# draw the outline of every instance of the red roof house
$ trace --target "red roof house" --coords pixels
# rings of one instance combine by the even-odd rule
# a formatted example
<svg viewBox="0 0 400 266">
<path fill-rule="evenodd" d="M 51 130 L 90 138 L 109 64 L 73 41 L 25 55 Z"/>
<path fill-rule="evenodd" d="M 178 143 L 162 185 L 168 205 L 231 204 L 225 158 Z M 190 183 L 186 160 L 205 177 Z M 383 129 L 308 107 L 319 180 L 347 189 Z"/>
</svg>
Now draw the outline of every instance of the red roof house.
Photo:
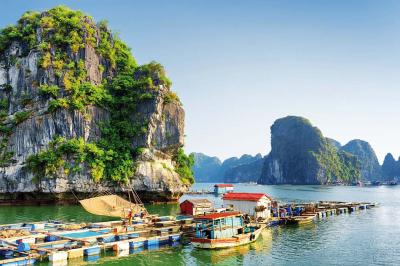
<svg viewBox="0 0 400 266">
<path fill-rule="evenodd" d="M 234 187 L 233 184 L 215 184 L 214 187 Z"/>
<path fill-rule="evenodd" d="M 215 184 L 214 187 L 214 193 L 217 194 L 222 194 L 233 191 L 234 187 L 232 184 Z"/>
<path fill-rule="evenodd" d="M 247 193 L 235 192 L 231 192 L 223 195 L 223 200 L 230 200 L 249 201 L 258 201 L 264 197 L 266 197 L 271 200 L 271 197 L 266 194 L 262 193 Z"/>
<path fill-rule="evenodd" d="M 262 193 L 253 193 L 235 192 L 225 193 L 222 198 L 225 206 L 230 207 L 243 213 L 248 214 L 256 218 L 266 218 L 270 217 L 271 211 L 271 202 L 272 198 L 266 194 Z"/>
<path fill-rule="evenodd" d="M 213 203 L 210 201 L 206 199 L 187 199 L 180 204 L 181 214 L 192 215 L 205 214 L 203 213 L 210 212 L 213 208 Z"/>
</svg>

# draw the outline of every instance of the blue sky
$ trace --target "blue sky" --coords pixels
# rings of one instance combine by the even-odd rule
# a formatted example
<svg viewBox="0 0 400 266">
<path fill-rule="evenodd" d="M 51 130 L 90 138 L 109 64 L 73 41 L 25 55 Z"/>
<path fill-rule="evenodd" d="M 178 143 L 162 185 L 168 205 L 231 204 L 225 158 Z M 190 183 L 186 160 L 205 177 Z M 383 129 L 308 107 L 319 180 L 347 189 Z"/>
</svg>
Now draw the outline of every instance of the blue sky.
<svg viewBox="0 0 400 266">
<path fill-rule="evenodd" d="M 392 152 L 396 158 L 400 153 L 400 15 L 400 1 L 339 0 L 245 1 L 190 1 L 130 1 L 126 0 L 48 1 L 18 1 L 1 0 L 0 27 L 15 22 L 25 10 L 42 10 L 61 4 L 86 12 L 97 20 L 106 19 L 110 25 L 132 48 L 133 53 L 139 64 L 155 60 L 163 64 L 173 82 L 173 89 L 179 94 L 186 111 L 186 151 L 199 151 L 224 158 L 244 154 L 267 153 L 270 149 L 270 135 L 269 128 L 276 119 L 288 115 L 300 115 L 308 118 L 321 129 L 324 135 L 335 139 L 344 144 L 352 139 L 359 138 L 370 142 L 381 162 L 387 152 Z"/>
</svg>

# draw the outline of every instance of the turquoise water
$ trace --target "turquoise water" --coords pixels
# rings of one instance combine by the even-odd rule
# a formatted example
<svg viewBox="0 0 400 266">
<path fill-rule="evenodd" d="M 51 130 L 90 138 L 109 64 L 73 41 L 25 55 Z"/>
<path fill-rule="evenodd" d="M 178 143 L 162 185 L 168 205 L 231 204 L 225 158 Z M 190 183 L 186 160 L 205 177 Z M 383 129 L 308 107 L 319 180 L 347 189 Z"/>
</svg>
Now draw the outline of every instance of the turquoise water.
<svg viewBox="0 0 400 266">
<path fill-rule="evenodd" d="M 193 249 L 190 245 L 173 247 L 164 247 L 149 251 L 145 250 L 123 257 L 105 256 L 94 262 L 88 262 L 81 259 L 73 261 L 70 265 L 142 265 L 243 265 L 400 265 L 400 186 L 386 187 L 341 187 L 319 186 L 269 186 L 238 184 L 234 187 L 236 191 L 260 192 L 266 193 L 282 201 L 311 201 L 324 200 L 363 201 L 380 202 L 380 207 L 355 213 L 329 217 L 310 225 L 293 227 L 277 227 L 265 230 L 261 238 L 253 244 L 227 250 L 209 251 Z M 79 206 L 56 206 L 24 207 L 0 207 L 0 223 L 35 221 L 53 219 L 83 221 L 105 221 L 110 219 L 106 217 L 100 217 L 88 214 Z M 175 203 L 167 205 L 155 205 L 147 206 L 150 212 L 162 215 L 177 214 L 180 208 Z M 195 184 L 194 189 L 210 188 L 212 184 Z M 218 205 L 222 204 L 221 200 L 210 195 L 206 195 Z"/>
<path fill-rule="evenodd" d="M 77 238 L 77 239 L 90 237 L 99 236 L 110 232 L 110 230 L 101 230 L 99 231 L 95 231 L 97 232 L 91 231 L 86 231 L 70 233 L 65 234 L 61 234 L 61 236 L 63 236 L 71 238 Z"/>
</svg>

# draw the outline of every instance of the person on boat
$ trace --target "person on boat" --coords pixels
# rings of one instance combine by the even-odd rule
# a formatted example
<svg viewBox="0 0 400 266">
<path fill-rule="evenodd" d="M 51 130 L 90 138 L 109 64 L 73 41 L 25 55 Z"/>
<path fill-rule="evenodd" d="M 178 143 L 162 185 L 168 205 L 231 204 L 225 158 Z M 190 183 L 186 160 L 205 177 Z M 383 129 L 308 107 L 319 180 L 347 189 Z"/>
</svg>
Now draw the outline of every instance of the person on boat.
<svg viewBox="0 0 400 266">
<path fill-rule="evenodd" d="M 244 218 L 244 222 L 245 224 L 249 224 L 251 222 L 250 217 L 248 214 L 245 214 Z"/>
<path fill-rule="evenodd" d="M 128 215 L 127 216 L 129 223 L 129 225 L 132 225 L 133 213 L 132 209 L 129 209 Z"/>
</svg>

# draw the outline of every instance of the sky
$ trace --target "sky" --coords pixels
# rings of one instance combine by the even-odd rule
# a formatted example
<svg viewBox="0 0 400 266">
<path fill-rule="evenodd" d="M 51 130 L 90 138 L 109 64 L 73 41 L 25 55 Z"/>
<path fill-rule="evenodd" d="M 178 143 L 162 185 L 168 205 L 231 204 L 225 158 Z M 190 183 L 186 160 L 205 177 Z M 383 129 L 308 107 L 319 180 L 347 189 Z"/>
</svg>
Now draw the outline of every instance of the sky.
<svg viewBox="0 0 400 266">
<path fill-rule="evenodd" d="M 0 28 L 13 23 L 27 10 L 41 11 L 60 4 L 84 11 L 98 20 L 107 19 L 111 28 L 132 48 L 133 55 L 140 64 L 155 60 L 163 64 L 184 106 L 186 114 L 186 152 L 201 152 L 224 159 L 245 154 L 267 154 L 270 150 L 270 127 L 276 119 L 289 115 L 305 116 L 326 135 L 344 144 L 353 139 L 361 139 L 369 142 L 382 162 L 386 153 L 390 152 L 397 158 L 400 154 L 400 17 L 400 1 L 394 0 L 318 0 L 241 1 L 201 0 L 138 1 L 126 0 L 47 1 L 1 0 Z"/>
</svg>

